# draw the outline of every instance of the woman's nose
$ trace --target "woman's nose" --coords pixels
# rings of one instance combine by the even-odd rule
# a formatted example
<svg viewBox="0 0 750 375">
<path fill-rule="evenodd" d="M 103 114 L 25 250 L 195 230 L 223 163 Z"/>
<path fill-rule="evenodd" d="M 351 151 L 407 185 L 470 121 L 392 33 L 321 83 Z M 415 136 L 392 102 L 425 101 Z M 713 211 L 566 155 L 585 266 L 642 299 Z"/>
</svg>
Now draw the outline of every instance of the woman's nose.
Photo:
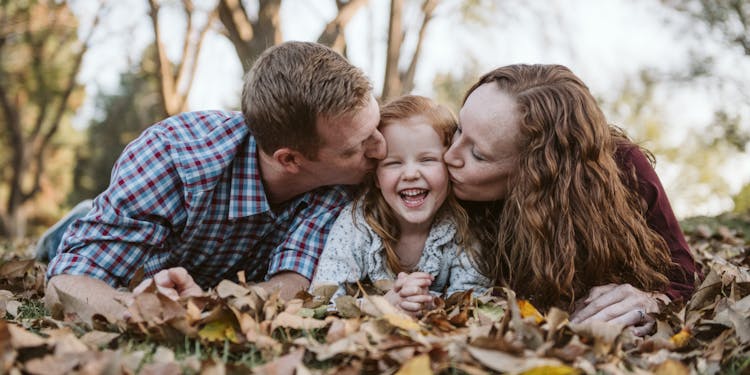
<svg viewBox="0 0 750 375">
<path fill-rule="evenodd" d="M 457 149 L 456 144 L 453 144 L 444 154 L 443 158 L 445 163 L 450 167 L 457 168 L 461 168 L 463 165 L 463 160 L 459 156 Z"/>
</svg>

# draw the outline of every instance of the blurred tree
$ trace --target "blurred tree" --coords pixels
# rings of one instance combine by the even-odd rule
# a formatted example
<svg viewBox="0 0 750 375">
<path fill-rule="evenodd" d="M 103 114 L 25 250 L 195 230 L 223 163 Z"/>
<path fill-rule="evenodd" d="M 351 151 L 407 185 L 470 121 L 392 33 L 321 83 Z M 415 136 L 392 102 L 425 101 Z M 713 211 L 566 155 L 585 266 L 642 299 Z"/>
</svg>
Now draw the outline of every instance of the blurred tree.
<svg viewBox="0 0 750 375">
<path fill-rule="evenodd" d="M 96 106 L 101 115 L 91 121 L 87 129 L 87 142 L 76 151 L 76 160 L 73 178 L 73 189 L 69 197 L 69 203 L 74 204 L 82 200 L 96 196 L 108 187 L 112 167 L 126 145 L 136 138 L 145 128 L 163 118 L 163 98 L 160 93 L 159 68 L 156 63 L 157 47 L 153 45 L 145 51 L 141 64 L 120 75 L 120 86 L 116 93 L 98 95 Z"/>
<path fill-rule="evenodd" d="M 733 197 L 734 207 L 733 211 L 739 213 L 750 213 L 750 184 L 746 185 Z"/>
<path fill-rule="evenodd" d="M 677 183 L 680 187 L 679 194 L 681 198 L 690 202 L 702 202 L 714 196 L 730 196 L 728 181 L 717 167 L 738 151 L 724 139 L 720 127 L 709 127 L 708 131 L 688 128 L 682 132 L 683 139 L 676 143 L 665 131 L 668 127 L 667 120 L 657 93 L 665 83 L 659 79 L 660 74 L 644 67 L 637 76 L 625 80 L 613 99 L 598 98 L 609 121 L 623 128 L 633 141 L 647 148 L 657 156 L 657 165 L 665 163 L 679 170 Z"/>
<path fill-rule="evenodd" d="M 281 28 L 280 11 L 282 0 L 260 0 L 247 4 L 241 0 L 218 0 L 218 15 L 223 26 L 223 33 L 232 43 L 242 64 L 244 71 L 248 71 L 259 55 L 269 47 L 281 43 L 283 39 Z M 344 37 L 344 29 L 356 12 L 367 3 L 367 0 L 336 0 L 337 13 L 335 17 L 327 23 L 317 41 L 333 48 L 341 53 L 345 53 L 346 45 Z"/>
<path fill-rule="evenodd" d="M 750 0 L 661 0 L 667 5 L 699 21 L 721 38 L 726 45 L 733 49 L 739 49 L 746 58 L 750 58 Z M 750 123 L 747 117 L 743 119 L 742 114 L 747 116 L 748 110 L 747 104 L 750 103 L 750 88 L 746 83 L 736 79 L 723 80 L 713 77 L 720 85 L 734 87 L 733 97 L 741 97 L 740 102 L 746 103 L 744 112 L 737 106 L 728 105 L 715 111 L 710 128 L 711 140 L 706 146 L 725 150 L 727 145 L 741 152 L 746 152 L 750 139 Z M 717 59 L 710 55 L 702 45 L 698 45 L 693 53 L 694 60 L 684 79 L 689 80 L 714 75 L 713 71 Z M 735 210 L 747 209 L 747 197 L 750 190 L 749 183 L 734 198 Z"/>
<path fill-rule="evenodd" d="M 411 55 L 407 59 L 406 70 L 401 69 L 402 46 L 406 38 L 406 33 L 403 27 L 404 17 L 403 7 L 405 0 L 391 0 L 385 71 L 384 83 L 381 98 L 384 101 L 405 93 L 411 92 L 414 86 L 414 79 L 417 66 L 422 49 L 427 27 L 432 19 L 439 0 L 422 0 L 420 16 L 418 21 L 415 46 Z"/>
<path fill-rule="evenodd" d="M 436 101 L 447 106 L 457 115 L 458 115 L 467 91 L 477 80 L 483 72 L 480 71 L 479 65 L 474 59 L 468 63 L 465 69 L 457 73 L 451 72 L 437 73 L 433 80 L 433 94 Z"/>
<path fill-rule="evenodd" d="M 433 18 L 440 0 L 422 0 L 418 1 L 390 0 L 389 28 L 387 44 L 384 85 L 381 92 L 381 99 L 385 100 L 401 94 L 410 92 L 414 86 L 414 79 L 428 25 Z M 279 16 L 282 0 L 260 0 L 252 6 L 240 0 L 218 0 L 219 18 L 224 27 L 223 31 L 233 44 L 245 71 L 249 70 L 256 58 L 267 48 L 282 42 L 281 20 Z M 347 25 L 359 9 L 366 4 L 368 0 L 336 0 L 337 13 L 335 17 L 328 22 L 319 36 L 317 42 L 327 45 L 346 56 L 346 42 L 344 32 Z M 403 27 L 407 12 L 403 8 L 410 5 L 419 6 L 420 11 L 407 13 L 411 15 L 418 12 L 417 16 L 409 19 L 416 22 L 413 28 Z M 404 47 L 407 38 L 411 49 L 408 56 Z M 256 12 L 248 12 L 252 8 Z M 475 1 L 465 1 L 473 4 Z"/>
<path fill-rule="evenodd" d="M 689 14 L 696 19 L 705 22 L 708 26 L 717 31 L 722 35 L 727 43 L 741 47 L 746 55 L 750 56 L 750 1 L 746 0 L 662 0 L 668 5 L 673 7 L 678 10 Z"/>
<path fill-rule="evenodd" d="M 40 193 L 45 175 L 46 159 L 51 151 L 61 145 L 55 145 L 56 137 L 82 99 L 82 88 L 76 81 L 83 57 L 87 50 L 89 41 L 98 23 L 98 15 L 81 41 L 78 35 L 78 23 L 65 2 L 46 0 L 14 1 L 0 0 L 0 53 L 3 57 L 0 64 L 0 118 L 7 162 L 3 164 L 0 212 L 0 235 L 15 238 L 25 235 L 25 221 L 22 208 L 24 204 Z"/>
<path fill-rule="evenodd" d="M 182 0 L 181 5 L 186 21 L 181 55 L 174 64 L 169 59 L 163 42 L 159 16 L 161 5 L 160 0 L 149 0 L 149 14 L 153 26 L 157 56 L 156 60 L 159 71 L 159 86 L 162 97 L 162 118 L 185 111 L 188 96 L 195 76 L 200 50 L 206 35 L 218 15 L 218 8 L 214 7 L 208 10 L 201 10 L 196 8 L 192 0 Z M 204 16 L 205 20 L 201 23 L 197 20 Z M 174 27 L 174 23 L 169 23 L 170 27 Z"/>
<path fill-rule="evenodd" d="M 661 0 L 667 5 L 705 24 L 709 30 L 715 31 L 725 44 L 731 48 L 739 48 L 746 57 L 750 58 L 750 0 Z M 720 108 L 715 111 L 712 126 L 716 128 L 718 133 L 717 139 L 735 147 L 739 150 L 744 152 L 750 140 L 750 128 L 742 126 L 743 120 L 736 110 L 730 110 L 726 108 Z M 718 60 L 706 50 L 703 45 L 699 44 L 692 53 L 691 62 L 686 73 L 673 75 L 672 80 L 693 80 L 708 76 L 712 76 L 720 85 L 724 83 L 720 78 L 714 75 L 714 66 Z M 736 93 L 750 102 L 750 87 L 733 79 L 729 84 L 736 87 Z M 748 120 L 744 119 L 746 125 Z"/>
</svg>

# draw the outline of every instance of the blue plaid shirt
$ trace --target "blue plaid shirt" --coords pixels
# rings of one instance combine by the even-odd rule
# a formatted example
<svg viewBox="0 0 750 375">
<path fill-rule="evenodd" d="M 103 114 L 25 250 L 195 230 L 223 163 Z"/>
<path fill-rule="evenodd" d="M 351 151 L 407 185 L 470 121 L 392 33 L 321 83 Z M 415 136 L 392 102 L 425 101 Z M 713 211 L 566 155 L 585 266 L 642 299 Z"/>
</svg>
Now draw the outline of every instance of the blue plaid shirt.
<svg viewBox="0 0 750 375">
<path fill-rule="evenodd" d="M 127 147 L 115 165 L 109 188 L 95 199 L 92 211 L 85 217 L 73 223 L 65 234 L 59 253 L 50 263 L 47 277 L 62 274 L 85 275 L 101 279 L 114 287 L 127 285 L 139 267 L 144 267 L 146 276 L 151 276 L 160 270 L 175 266 L 185 267 L 199 285 L 210 288 L 225 278 L 234 279 L 238 271 L 244 270 L 248 280 L 259 281 L 286 269 L 311 279 L 330 228 L 341 209 L 351 198 L 348 190 L 342 186 L 323 187 L 301 195 L 272 210 L 264 191 L 257 158 L 257 145 L 239 112 L 206 111 L 180 114 L 153 125 Z"/>
</svg>

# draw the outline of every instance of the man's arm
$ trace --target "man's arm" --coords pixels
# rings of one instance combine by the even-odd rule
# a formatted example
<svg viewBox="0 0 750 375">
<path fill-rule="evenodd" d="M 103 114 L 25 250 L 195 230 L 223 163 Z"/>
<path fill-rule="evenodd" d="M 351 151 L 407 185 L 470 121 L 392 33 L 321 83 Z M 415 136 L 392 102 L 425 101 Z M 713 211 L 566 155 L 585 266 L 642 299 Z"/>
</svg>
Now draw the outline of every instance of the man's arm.
<svg viewBox="0 0 750 375">
<path fill-rule="evenodd" d="M 127 285 L 137 269 L 144 267 L 147 276 L 169 266 L 165 243 L 175 228 L 182 228 L 188 214 L 182 202 L 182 183 L 173 159 L 167 151 L 171 148 L 155 127 L 128 145 L 114 166 L 110 186 L 95 199 L 91 211 L 84 217 L 71 224 L 63 238 L 59 253 L 50 262 L 47 273 L 48 278 L 63 274 L 70 275 L 82 275 L 100 279 L 113 287 Z"/>
<path fill-rule="evenodd" d="M 343 207 L 344 201 L 347 197 L 336 190 L 332 190 L 322 196 L 317 196 L 302 213 L 299 213 L 287 232 L 284 236 L 284 240 L 272 252 L 267 273 L 267 281 L 260 284 L 265 288 L 270 287 L 272 291 L 277 288 L 282 291 L 282 298 L 291 298 L 299 290 L 308 288 L 315 273 L 315 267 L 325 246 L 328 235 Z M 350 219 L 351 214 L 343 213 Z"/>
<path fill-rule="evenodd" d="M 274 275 L 267 281 L 257 284 L 270 293 L 277 291 L 280 291 L 280 297 L 284 300 L 291 300 L 300 290 L 307 290 L 310 284 L 309 280 L 303 276 L 293 271 L 283 271 Z"/>
</svg>

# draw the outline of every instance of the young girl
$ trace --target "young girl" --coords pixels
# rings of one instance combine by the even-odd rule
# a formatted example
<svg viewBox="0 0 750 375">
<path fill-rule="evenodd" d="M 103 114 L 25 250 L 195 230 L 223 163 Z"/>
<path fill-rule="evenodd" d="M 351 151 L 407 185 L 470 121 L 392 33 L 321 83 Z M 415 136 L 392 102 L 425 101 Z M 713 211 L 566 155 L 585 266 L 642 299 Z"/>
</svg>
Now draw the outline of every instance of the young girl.
<svg viewBox="0 0 750 375">
<path fill-rule="evenodd" d="M 449 146 L 457 124 L 455 117 L 447 108 L 421 96 L 406 95 L 392 101 L 382 108 L 379 129 L 386 139 L 387 153 L 367 183 L 363 195 L 344 209 L 332 227 L 318 265 L 311 287 L 326 284 L 339 284 L 335 297 L 344 294 L 343 283 L 361 280 L 395 280 L 393 287 L 385 296 L 392 304 L 412 314 L 416 313 L 433 301 L 430 292 L 450 294 L 457 291 L 472 289 L 478 293 L 489 287 L 489 281 L 476 270 L 470 260 L 473 250 L 467 246 L 467 216 L 450 192 L 449 177 L 442 156 Z"/>
</svg>

